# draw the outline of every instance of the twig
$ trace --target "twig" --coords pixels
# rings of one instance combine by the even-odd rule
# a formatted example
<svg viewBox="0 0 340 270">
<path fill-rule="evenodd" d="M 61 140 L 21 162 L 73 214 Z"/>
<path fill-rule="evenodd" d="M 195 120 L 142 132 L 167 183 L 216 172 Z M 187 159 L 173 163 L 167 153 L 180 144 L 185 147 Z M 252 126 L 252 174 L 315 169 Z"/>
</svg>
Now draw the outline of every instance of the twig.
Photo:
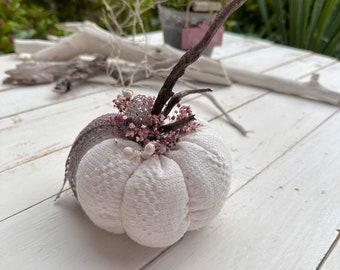
<svg viewBox="0 0 340 270">
<path fill-rule="evenodd" d="M 211 92 L 212 90 L 208 88 L 205 88 L 203 89 L 185 90 L 177 93 L 173 95 L 167 104 L 165 108 L 162 113 L 165 117 L 169 114 L 173 107 L 184 97 L 190 94 L 201 93 L 207 92 Z"/>
<path fill-rule="evenodd" d="M 181 119 L 172 123 L 167 124 L 160 127 L 159 130 L 161 132 L 167 132 L 172 130 L 176 130 L 176 129 L 181 127 L 190 122 L 191 121 L 195 120 L 195 115 L 191 115 L 191 116 L 184 118 Z"/>
<path fill-rule="evenodd" d="M 160 114 L 165 104 L 171 97 L 174 93 L 172 90 L 174 86 L 177 81 L 184 73 L 186 68 L 191 64 L 198 60 L 201 54 L 206 48 L 218 30 L 229 16 L 243 4 L 247 1 L 245 0 L 232 0 L 226 4 L 226 5 L 217 15 L 204 36 L 197 45 L 190 49 L 182 56 L 169 75 L 160 90 L 153 107 L 151 113 L 155 115 Z"/>
<path fill-rule="evenodd" d="M 207 97 L 222 113 L 226 118 L 229 124 L 233 126 L 239 131 L 243 134 L 241 135 L 247 135 L 250 131 L 247 130 L 241 125 L 232 118 L 223 108 L 219 103 L 211 94 L 207 93 L 203 93 L 203 95 Z"/>
</svg>

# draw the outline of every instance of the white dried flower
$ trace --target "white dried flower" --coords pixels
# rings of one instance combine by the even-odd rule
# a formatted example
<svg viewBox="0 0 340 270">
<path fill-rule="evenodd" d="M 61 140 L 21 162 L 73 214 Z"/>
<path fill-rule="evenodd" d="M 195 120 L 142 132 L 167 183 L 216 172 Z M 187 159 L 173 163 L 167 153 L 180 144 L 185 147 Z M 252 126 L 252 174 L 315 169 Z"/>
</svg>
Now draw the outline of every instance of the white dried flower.
<svg viewBox="0 0 340 270">
<path fill-rule="evenodd" d="M 144 148 L 144 149 L 141 154 L 141 155 L 143 159 L 147 159 L 151 157 L 154 154 L 155 150 L 155 145 L 152 143 L 148 143 Z"/>
<path fill-rule="evenodd" d="M 144 147 L 144 151 L 143 151 L 144 153 L 149 155 L 153 155 L 155 151 L 155 145 L 153 143 L 149 143 Z"/>
<path fill-rule="evenodd" d="M 126 98 L 131 98 L 133 95 L 134 94 L 132 90 L 130 89 L 125 89 L 122 91 L 122 95 Z"/>
</svg>

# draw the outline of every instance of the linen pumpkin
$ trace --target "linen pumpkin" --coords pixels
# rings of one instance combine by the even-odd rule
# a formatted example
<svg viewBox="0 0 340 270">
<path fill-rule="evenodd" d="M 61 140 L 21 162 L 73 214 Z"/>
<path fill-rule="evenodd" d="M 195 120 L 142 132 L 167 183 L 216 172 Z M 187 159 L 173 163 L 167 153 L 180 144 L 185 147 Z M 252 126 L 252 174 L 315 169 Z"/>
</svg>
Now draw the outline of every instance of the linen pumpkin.
<svg viewBox="0 0 340 270">
<path fill-rule="evenodd" d="M 176 118 L 181 125 L 175 128 L 164 124 L 166 120 L 162 114 L 156 117 L 150 114 L 154 99 L 140 95 L 132 98 L 132 93 L 126 92 L 115 100 L 115 106 L 121 113 L 104 115 L 94 120 L 80 133 L 72 147 L 67 163 L 65 178 L 69 182 L 83 209 L 89 217 L 98 227 L 113 233 L 126 233 L 135 241 L 148 247 L 164 247 L 175 243 L 188 231 L 199 229 L 208 224 L 220 211 L 226 199 L 231 179 L 231 162 L 229 153 L 223 141 L 213 130 L 208 123 L 200 120 L 191 121 L 193 116 L 189 106 L 178 106 Z"/>
</svg>

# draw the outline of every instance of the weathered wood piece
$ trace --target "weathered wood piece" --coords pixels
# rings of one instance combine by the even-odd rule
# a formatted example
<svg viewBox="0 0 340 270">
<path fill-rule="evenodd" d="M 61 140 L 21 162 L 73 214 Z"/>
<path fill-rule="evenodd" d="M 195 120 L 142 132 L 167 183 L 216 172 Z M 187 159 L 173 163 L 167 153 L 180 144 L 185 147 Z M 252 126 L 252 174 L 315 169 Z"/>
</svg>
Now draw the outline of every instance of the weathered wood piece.
<svg viewBox="0 0 340 270">
<path fill-rule="evenodd" d="M 183 53 L 167 45 L 145 45 L 144 47 L 129 40 L 119 37 L 108 32 L 89 22 L 62 25 L 64 28 L 77 31 L 72 35 L 63 39 L 59 42 L 37 52 L 33 53 L 32 58 L 39 61 L 64 60 L 68 60 L 81 54 L 99 54 L 117 57 L 126 61 L 132 61 L 137 64 L 138 68 L 134 71 L 124 69 L 121 74 L 126 75 L 123 84 L 129 84 L 156 75 L 166 76 L 172 66 Z M 184 75 L 184 80 L 193 80 L 201 82 L 230 85 L 230 80 L 226 78 L 226 73 L 232 81 L 280 92 L 318 100 L 324 102 L 330 103 L 338 106 L 340 101 L 340 93 L 335 89 L 329 89 L 318 82 L 317 75 L 312 76 L 313 79 L 308 83 L 297 83 L 288 79 L 265 75 L 254 72 L 246 71 L 242 66 L 252 62 L 251 59 L 247 59 L 247 54 L 243 55 L 244 60 L 237 58 L 237 63 L 231 58 L 226 58 L 222 60 L 223 67 L 214 60 L 202 57 L 192 65 L 188 67 Z M 52 77 L 43 73 L 38 76 L 31 74 L 26 77 L 27 68 L 24 73 L 22 70 L 10 72 L 11 78 L 5 79 L 5 83 L 19 82 L 25 79 L 26 81 L 33 77 L 48 81 Z M 260 55 L 256 53 L 257 57 L 256 60 L 259 65 L 265 67 L 266 63 L 273 63 L 273 58 L 266 58 L 259 61 Z M 277 50 L 270 53 L 271 48 L 262 51 L 268 55 L 275 55 Z M 297 57 L 295 55 L 285 55 L 288 62 Z M 111 74 L 116 80 L 117 76 L 117 69 Z M 32 65 L 29 70 L 31 72 L 35 70 Z M 36 68 L 40 72 L 45 68 Z M 64 53 L 66 46 L 68 49 Z M 38 65 L 38 61 L 33 65 Z M 306 57 L 309 54 L 305 52 Z"/>
<path fill-rule="evenodd" d="M 15 52 L 19 55 L 24 54 L 32 54 L 47 48 L 55 44 L 55 42 L 48 41 L 44 40 L 40 40 L 34 39 L 35 40 L 29 39 L 30 40 L 24 39 L 14 39 Z"/>
<path fill-rule="evenodd" d="M 184 53 L 167 45 L 153 46 L 147 44 L 143 46 L 128 39 L 124 39 L 105 30 L 90 22 L 73 23 L 68 26 L 68 24 L 63 25 L 64 29 L 77 31 L 72 35 L 62 39 L 57 43 L 52 46 L 32 54 L 32 59 L 36 61 L 63 61 L 72 59 L 82 54 L 89 54 L 102 55 L 108 57 L 117 57 L 126 61 L 138 64 L 142 64 L 147 67 L 164 61 L 173 60 L 177 61 L 181 56 Z M 221 64 L 216 61 L 206 57 L 201 57 L 195 64 L 188 68 L 186 75 L 187 79 L 210 83 L 229 85 L 230 81 L 226 75 Z"/>
<path fill-rule="evenodd" d="M 78 63 L 75 61 L 49 62 L 44 62 L 26 61 L 16 66 L 16 69 L 5 71 L 6 74 L 11 75 L 3 80 L 3 84 L 9 84 L 30 85 L 45 84 L 50 83 L 58 79 L 64 74 L 65 70 L 74 68 Z"/>
<path fill-rule="evenodd" d="M 306 82 L 299 82 L 264 74 L 260 74 L 243 70 L 235 69 L 230 67 L 227 69 L 230 77 L 234 82 L 238 82 L 243 84 L 250 85 L 286 94 L 294 95 L 302 97 L 321 101 L 338 106 L 340 106 L 340 92 L 329 89 L 323 86 L 318 82 L 319 76 L 316 72 L 311 75 L 310 81 Z"/>
<path fill-rule="evenodd" d="M 75 65 L 70 68 L 68 67 L 66 71 L 62 73 L 55 86 L 53 91 L 57 93 L 64 93 L 70 90 L 73 83 L 78 82 L 82 82 L 103 72 L 107 69 L 106 59 L 101 57 L 97 57 L 92 61 L 84 62 L 78 61 Z"/>
</svg>

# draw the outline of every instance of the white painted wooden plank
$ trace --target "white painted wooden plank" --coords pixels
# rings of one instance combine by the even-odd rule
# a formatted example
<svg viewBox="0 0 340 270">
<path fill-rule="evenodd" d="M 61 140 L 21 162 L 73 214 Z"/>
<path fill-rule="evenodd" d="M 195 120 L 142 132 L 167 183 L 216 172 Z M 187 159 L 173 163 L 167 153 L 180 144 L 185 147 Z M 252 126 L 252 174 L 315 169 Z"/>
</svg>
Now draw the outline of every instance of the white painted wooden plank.
<svg viewBox="0 0 340 270">
<path fill-rule="evenodd" d="M 324 74 L 329 74 L 328 76 L 329 80 L 333 80 L 329 78 L 333 78 L 337 82 L 339 76 L 336 75 L 337 70 L 333 69 L 329 70 L 329 66 L 337 63 L 337 61 L 333 58 L 315 54 L 304 57 L 295 61 L 264 72 L 262 73 L 285 78 L 292 80 L 300 79 L 300 81 L 308 79 L 310 77 L 309 75 L 315 71 L 320 72 Z M 205 111 L 202 113 L 206 115 L 207 119 L 211 120 L 214 115 L 216 114 L 217 110 L 215 107 L 211 106 L 211 102 L 204 97 L 200 97 L 192 101 L 191 100 L 193 109 L 205 107 Z M 221 89 L 213 89 L 214 96 L 227 112 L 235 107 L 231 106 L 229 99 L 233 99 L 233 95 L 227 97 L 223 95 L 225 92 Z M 239 87 L 247 89 L 254 92 L 254 96 L 249 96 L 249 99 L 244 102 L 245 103 L 271 92 L 270 91 L 248 86 L 244 86 L 236 84 L 238 90 Z M 230 87 L 226 88 L 225 87 L 225 91 L 233 91 L 233 86 Z M 323 78 L 322 83 L 326 82 Z M 260 72 L 263 70 L 259 69 L 258 71 Z M 326 68 L 325 72 L 322 70 Z M 237 92 L 237 97 L 239 94 Z"/>
<path fill-rule="evenodd" d="M 213 51 L 212 58 L 217 59 L 221 59 L 241 54 L 247 52 L 254 51 L 263 48 L 268 47 L 273 45 L 272 42 L 254 38 L 252 38 L 228 32 L 224 32 L 223 41 L 221 46 L 214 47 Z"/>
<path fill-rule="evenodd" d="M 28 161 L 65 147 L 71 144 L 78 133 L 86 124 L 99 115 L 109 112 L 113 112 L 112 105 L 112 99 L 116 96 L 117 92 L 106 91 L 74 100 L 70 100 L 62 103 L 31 111 L 0 120 L 0 141 L 2 145 L 2 154 L 0 158 L 0 171 L 9 169 Z M 237 102 L 244 102 L 248 95 L 254 95 L 248 91 L 245 95 L 240 91 L 240 98 L 233 97 L 229 100 Z M 138 92 L 154 95 L 155 91 L 151 89 L 139 89 L 133 88 Z M 234 90 L 231 94 L 237 96 Z M 198 116 L 201 111 L 197 111 Z"/>
<path fill-rule="evenodd" d="M 337 234 L 336 229 L 340 222 L 340 184 L 338 180 L 340 173 L 340 112 L 328 121 L 258 176 L 253 181 L 231 197 L 228 201 L 222 212 L 212 224 L 203 230 L 187 234 L 180 242 L 164 253 L 148 267 L 142 269 L 215 269 L 269 270 L 276 269 L 315 269 Z"/>
<path fill-rule="evenodd" d="M 283 46 L 276 45 L 270 47 L 257 50 L 221 60 L 222 64 L 227 67 L 240 68 L 251 71 L 256 72 L 262 72 L 279 66 L 300 58 L 305 57 L 311 54 L 310 52 Z"/>
<path fill-rule="evenodd" d="M 60 149 L 70 145 L 80 130 L 95 117 L 108 112 L 112 111 L 112 107 L 111 102 L 113 98 L 113 93 L 109 92 L 103 92 L 96 95 L 92 95 L 39 109 L 31 111 L 11 117 L 0 120 L 0 140 L 1 146 L 0 171 L 2 171 Z"/>
<path fill-rule="evenodd" d="M 0 254 L 5 254 L 5 260 L 0 260 L 4 265 L 4 267 L 13 263 L 14 258 L 8 258 L 6 254 L 12 254 L 16 249 L 16 256 L 22 259 L 17 263 L 30 266 L 35 264 L 35 269 L 42 269 L 48 264 L 52 270 L 55 265 L 61 266 L 65 263 L 71 260 L 74 264 L 76 269 L 85 269 L 88 262 L 85 258 L 91 257 L 93 262 L 99 260 L 96 248 L 100 247 L 101 252 L 105 254 L 112 252 L 116 253 L 117 246 L 121 246 L 121 251 L 117 254 L 117 258 L 123 254 L 131 254 L 131 246 L 126 247 L 125 243 L 130 241 L 123 237 L 123 240 L 116 240 L 117 236 L 110 236 L 105 233 L 98 230 L 89 225 L 87 219 L 81 215 L 79 222 L 78 217 L 74 218 L 74 215 L 80 215 L 78 208 L 72 212 L 72 216 L 68 213 L 60 213 L 59 208 L 57 213 L 53 211 L 53 206 L 50 202 L 46 202 L 20 214 L 11 218 L 7 221 L 0 223 L 0 229 L 7 232 L 0 235 L 0 240 L 3 244 L 3 251 L 1 250 Z M 104 261 L 99 261 L 98 269 L 113 268 L 112 264 L 117 265 L 117 269 L 134 269 L 126 264 L 130 263 L 131 257 L 126 260 L 119 260 L 118 263 L 114 260 L 110 261 L 105 256 Z M 33 254 L 37 254 L 37 250 L 42 250 L 41 260 L 34 260 Z M 90 239 L 97 239 L 97 242 L 93 243 Z M 205 244 L 205 238 L 201 242 L 204 247 Z M 136 257 L 140 257 L 140 254 L 132 254 Z M 60 202 L 65 201 L 64 195 Z M 84 243 L 92 242 L 83 247 Z M 88 269 L 94 266 L 90 263 Z M 109 243 L 107 238 L 114 241 Z M 11 222 L 6 227 L 7 222 Z M 5 227 L 1 227 L 4 222 Z M 25 233 L 25 229 L 30 231 Z M 28 244 L 31 248 L 26 248 Z M 77 257 L 75 261 L 71 259 Z M 139 265 L 144 265 L 144 261 Z M 134 266 L 136 270 L 139 268 Z M 95 244 L 95 247 L 90 246 Z"/>
<path fill-rule="evenodd" d="M 252 130 L 255 132 L 249 134 L 248 138 L 241 137 L 234 129 L 228 126 L 224 125 L 224 121 L 212 122 L 218 132 L 224 136 L 232 151 L 232 155 L 235 159 L 234 172 L 236 181 L 232 184 L 232 192 L 238 189 L 248 182 L 252 177 L 260 172 L 274 160 L 300 140 L 300 139 L 337 109 L 335 107 L 317 102 L 312 102 L 301 98 L 282 95 L 261 90 L 252 97 L 263 97 L 255 101 L 232 113 L 231 116 L 241 123 L 248 130 Z M 290 72 L 290 64 L 287 69 L 281 68 L 275 71 L 276 75 L 281 75 L 293 80 L 332 63 L 334 59 L 317 55 L 313 55 L 305 58 L 303 67 L 306 73 L 300 72 L 296 76 Z M 216 108 L 209 106 L 210 101 L 203 97 L 201 97 L 190 102 L 194 111 L 200 108 L 205 108 L 203 115 L 211 121 L 218 112 Z M 234 108 L 227 104 L 229 97 L 224 96 L 224 92 L 219 90 L 214 94 L 217 99 L 227 111 Z M 328 77 L 337 80 L 336 69 L 327 67 L 325 71 L 321 70 L 321 73 L 329 74 Z M 265 92 L 269 93 L 268 97 L 264 96 Z"/>
<path fill-rule="evenodd" d="M 65 195 L 56 203 L 51 199 L 7 220 L 0 222 L 0 269 L 18 269 L 25 270 L 30 269 L 43 270 L 47 269 L 51 270 L 56 269 L 98 269 L 102 270 L 109 269 L 113 270 L 130 269 L 138 269 L 160 253 L 162 249 L 154 249 L 141 246 L 133 242 L 125 235 L 114 235 L 97 228 L 85 215 L 73 196 L 69 193 Z"/>
<path fill-rule="evenodd" d="M 338 240 L 335 247 L 332 251 L 330 255 L 325 262 L 321 269 L 324 270 L 336 270 L 340 269 L 340 243 Z M 340 229 L 339 227 L 338 231 Z M 339 226 L 340 228 L 340 223 Z M 339 232 L 340 234 L 340 231 Z"/>
<path fill-rule="evenodd" d="M 62 185 L 64 177 L 65 162 L 69 151 L 69 146 L 65 149 L 33 160 L 32 161 L 4 172 L 0 173 L 0 221 L 46 199 L 47 198 L 52 196 L 58 192 Z"/>
<path fill-rule="evenodd" d="M 222 46 L 214 47 L 212 58 L 219 59 L 227 57 L 245 52 L 254 50 L 265 47 L 272 46 L 273 43 L 269 41 L 258 39 L 237 34 L 229 32 L 224 32 L 222 42 Z M 147 34 L 147 38 L 148 44 L 153 45 L 160 45 L 164 43 L 163 32 L 159 31 L 155 31 Z M 138 35 L 135 37 L 135 41 L 142 44 L 145 42 L 145 35 Z"/>
<path fill-rule="evenodd" d="M 295 61 L 279 67 L 272 69 L 267 72 L 263 72 L 266 74 L 276 76 L 282 78 L 291 79 L 295 80 L 305 76 L 316 71 L 316 72 L 337 61 L 336 59 L 329 57 L 317 54 L 312 54 L 306 57 L 298 59 Z"/>
<path fill-rule="evenodd" d="M 255 99 L 266 93 L 266 91 L 258 88 L 237 84 L 233 84 L 232 86 L 224 88 L 217 89 L 213 89 L 212 94 L 215 98 L 222 106 L 226 111 L 231 110 Z M 186 103 L 190 105 L 192 109 L 196 116 L 202 119 L 209 121 L 221 115 L 221 113 L 213 104 L 208 98 L 197 94 L 197 97 L 193 99 L 185 100 L 181 103 Z"/>
<path fill-rule="evenodd" d="M 306 134 L 337 109 L 332 106 L 320 103 L 316 103 L 291 97 L 283 100 L 279 95 L 274 94 L 274 97 L 267 96 L 249 104 L 235 111 L 231 114 L 248 128 L 253 129 L 254 133 L 246 137 L 241 136 L 238 132 L 226 124 L 224 120 L 218 119 L 211 122 L 216 131 L 225 139 L 230 148 L 234 163 L 233 178 L 231 193 L 239 189 L 284 152 L 299 141 Z M 56 152 L 1 173 L 0 178 L 0 220 L 43 200 L 57 192 L 62 182 L 67 149 L 61 152 Z M 194 99 L 190 103 L 195 105 L 192 109 L 208 108 L 204 113 L 200 110 L 200 116 L 207 120 L 214 117 L 214 113 L 220 113 L 210 111 L 211 104 L 196 103 Z M 49 141 L 59 139 L 59 133 L 55 133 Z M 234 90 L 247 93 L 246 87 Z M 228 106 L 235 106 L 240 100 L 235 100 L 234 104 Z M 74 140 L 75 134 L 70 140 Z"/>
<path fill-rule="evenodd" d="M 81 85 L 77 86 L 71 91 L 64 94 L 58 94 L 51 91 L 54 85 L 52 84 L 33 86 L 17 86 L 16 88 L 5 91 L 0 92 L 0 119 L 6 117 L 21 113 L 27 111 L 54 104 L 59 103 L 79 97 L 107 90 L 111 90 L 114 91 L 114 88 L 115 87 L 103 84 L 88 83 Z"/>
<path fill-rule="evenodd" d="M 335 112 L 338 108 L 334 106 L 322 103 L 307 100 L 296 97 L 283 95 L 275 93 L 271 93 L 242 107 L 229 114 L 248 130 L 254 131 L 246 137 L 242 136 L 232 128 L 222 124 L 223 119 L 217 119 L 211 122 L 212 126 L 221 134 L 230 148 L 233 160 L 233 182 L 231 186 L 231 192 L 236 191 L 264 169 L 275 160 L 297 143 L 307 134 Z"/>
<path fill-rule="evenodd" d="M 61 103 L 9 117 L 0 120 L 0 142 L 1 146 L 0 167 L 0 172 L 14 167 L 23 163 L 63 148 L 70 145 L 73 141 L 78 133 L 93 119 L 103 114 L 114 111 L 112 107 L 112 101 L 118 93 L 118 88 L 113 91 L 107 91 L 83 97 L 75 100 L 71 100 Z M 153 90 L 143 90 L 147 94 L 152 94 Z M 137 93 L 141 90 L 135 89 Z"/>
</svg>

